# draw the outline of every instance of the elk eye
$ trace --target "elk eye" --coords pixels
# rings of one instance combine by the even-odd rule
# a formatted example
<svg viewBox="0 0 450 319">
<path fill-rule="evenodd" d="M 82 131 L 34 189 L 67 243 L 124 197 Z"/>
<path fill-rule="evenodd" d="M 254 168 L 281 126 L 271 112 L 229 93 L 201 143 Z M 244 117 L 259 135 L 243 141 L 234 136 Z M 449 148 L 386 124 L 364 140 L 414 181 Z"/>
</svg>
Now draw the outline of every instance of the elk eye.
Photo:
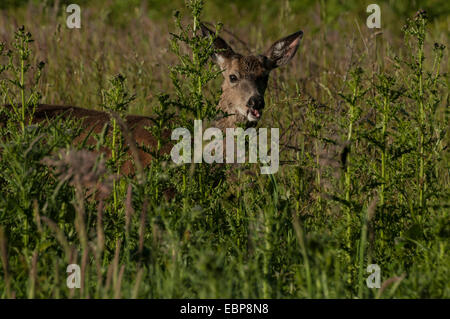
<svg viewBox="0 0 450 319">
<path fill-rule="evenodd" d="M 233 83 L 237 82 L 238 79 L 237 78 L 235 75 L 230 75 L 229 78 L 231 83 Z"/>
</svg>

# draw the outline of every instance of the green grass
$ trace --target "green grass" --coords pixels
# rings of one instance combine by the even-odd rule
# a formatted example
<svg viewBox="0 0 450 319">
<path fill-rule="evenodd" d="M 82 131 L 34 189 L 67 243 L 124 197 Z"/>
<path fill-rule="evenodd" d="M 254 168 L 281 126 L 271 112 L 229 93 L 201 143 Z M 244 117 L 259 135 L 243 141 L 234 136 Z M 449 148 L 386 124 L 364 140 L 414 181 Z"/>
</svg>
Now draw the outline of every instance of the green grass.
<svg viewBox="0 0 450 319">
<path fill-rule="evenodd" d="M 221 81 L 202 59 L 207 49 L 207 43 L 178 28 L 171 11 L 178 8 L 183 14 L 179 21 L 185 26 L 197 24 L 181 0 L 167 6 L 161 1 L 113 1 L 79 2 L 82 9 L 82 29 L 66 29 L 64 7 L 55 7 L 52 2 L 7 3 L 0 12 L 0 82 L 1 103 L 15 104 L 15 112 L 2 108 L 0 115 L 7 122 L 0 132 L 0 297 L 8 298 L 449 298 L 449 217 L 448 50 L 438 42 L 448 46 L 448 17 L 444 14 L 447 1 L 380 1 L 382 12 L 382 30 L 368 30 L 365 24 L 367 14 L 358 1 L 284 1 L 206 2 L 201 17 L 202 21 L 225 23 L 221 34 L 237 51 L 259 53 L 276 40 L 301 28 L 305 33 L 298 53 L 288 66 L 272 72 L 265 98 L 266 108 L 259 127 L 280 127 L 280 170 L 274 176 L 261 175 L 258 164 L 215 167 L 205 164 L 177 166 L 161 150 L 165 143 L 163 131 L 178 126 L 192 127 L 195 116 L 212 117 Z M 112 118 L 112 134 L 97 135 L 97 149 L 106 145 L 114 151 L 111 159 L 98 158 L 72 141 L 80 133 L 79 122 L 54 120 L 47 125 L 30 126 L 27 121 L 38 101 L 139 114 L 151 115 L 157 119 L 152 131 L 158 138 L 158 147 L 149 150 L 156 160 L 135 175 L 115 177 L 127 155 L 120 119 Z M 66 266 L 73 263 L 82 266 L 82 289 L 67 289 Z M 380 265 L 382 288 L 369 290 L 366 285 L 368 264 Z M 23 41 L 30 36 L 16 28 L 23 24 L 35 42 Z M 429 15 L 414 13 L 424 7 Z M 178 39 L 169 36 L 169 31 L 179 35 Z"/>
</svg>

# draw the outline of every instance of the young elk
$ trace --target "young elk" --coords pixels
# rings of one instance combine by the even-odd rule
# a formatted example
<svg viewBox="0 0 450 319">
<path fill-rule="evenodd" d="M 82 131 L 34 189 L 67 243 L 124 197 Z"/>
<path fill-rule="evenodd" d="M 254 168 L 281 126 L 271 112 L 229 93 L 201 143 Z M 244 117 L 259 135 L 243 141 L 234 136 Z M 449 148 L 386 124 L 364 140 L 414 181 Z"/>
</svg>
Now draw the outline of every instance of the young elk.
<svg viewBox="0 0 450 319">
<path fill-rule="evenodd" d="M 236 53 L 222 38 L 217 37 L 213 44 L 217 51 L 212 58 L 223 72 L 224 80 L 222 87 L 222 96 L 217 107 L 229 115 L 216 121 L 213 126 L 223 129 L 236 127 L 236 123 L 245 123 L 249 125 L 260 120 L 265 103 L 264 96 L 270 71 L 287 63 L 295 55 L 304 32 L 298 31 L 276 42 L 262 55 L 252 56 L 246 56 Z M 105 112 L 70 106 L 42 105 L 37 106 L 33 121 L 38 122 L 58 117 L 64 118 L 73 117 L 82 120 L 83 132 L 75 142 L 84 140 L 88 132 L 100 133 L 105 125 L 110 121 L 110 115 Z M 153 124 L 151 117 L 128 115 L 125 119 L 125 124 L 130 134 L 132 142 L 152 148 L 156 145 L 156 139 L 144 128 Z M 141 150 L 137 150 L 139 159 L 143 167 L 151 162 L 151 155 Z M 131 163 L 126 162 L 122 170 L 123 175 L 133 171 Z M 204 36 L 214 36 L 213 32 L 202 24 L 201 29 Z M 95 139 L 91 136 L 87 141 L 87 145 L 95 145 Z M 166 145 L 162 151 L 170 153 L 170 145 Z M 136 154 L 136 147 L 130 144 L 130 150 L 134 149 Z"/>
</svg>

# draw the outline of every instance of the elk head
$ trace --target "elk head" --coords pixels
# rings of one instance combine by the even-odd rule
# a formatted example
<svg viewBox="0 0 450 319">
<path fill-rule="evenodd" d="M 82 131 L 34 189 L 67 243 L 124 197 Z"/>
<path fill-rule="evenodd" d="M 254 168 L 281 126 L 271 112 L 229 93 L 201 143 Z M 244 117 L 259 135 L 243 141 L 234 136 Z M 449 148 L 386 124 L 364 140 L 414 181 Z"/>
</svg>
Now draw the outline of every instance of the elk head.
<svg viewBox="0 0 450 319">
<path fill-rule="evenodd" d="M 219 122 L 218 126 L 229 127 L 235 127 L 237 122 L 243 122 L 247 124 L 255 123 L 260 120 L 265 105 L 264 94 L 267 87 L 268 79 L 270 71 L 289 62 L 295 54 L 299 46 L 303 33 L 301 30 L 275 42 L 264 54 L 247 56 L 236 53 L 221 37 L 216 37 L 213 43 L 216 50 L 212 57 L 214 62 L 218 65 L 223 72 L 224 80 L 222 87 L 222 95 L 218 107 L 230 115 Z M 201 29 L 204 36 L 213 36 L 216 34 L 202 24 Z"/>
</svg>

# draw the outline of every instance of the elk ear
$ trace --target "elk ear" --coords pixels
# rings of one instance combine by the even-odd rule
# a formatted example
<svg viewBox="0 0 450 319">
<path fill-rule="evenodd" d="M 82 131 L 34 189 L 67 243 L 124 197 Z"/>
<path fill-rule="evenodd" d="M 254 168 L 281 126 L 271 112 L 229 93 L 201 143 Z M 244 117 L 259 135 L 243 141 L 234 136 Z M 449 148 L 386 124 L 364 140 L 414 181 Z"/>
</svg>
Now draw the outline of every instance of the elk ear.
<svg viewBox="0 0 450 319">
<path fill-rule="evenodd" d="M 218 36 L 214 32 L 209 29 L 202 23 L 200 26 L 201 27 L 202 35 L 205 37 L 210 37 L 215 38 L 213 45 L 216 51 L 212 57 L 213 61 L 218 64 L 221 69 L 224 69 L 227 60 L 231 58 L 235 54 L 232 48 L 227 44 L 225 40 Z"/>
<path fill-rule="evenodd" d="M 292 34 L 277 41 L 266 51 L 266 55 L 270 62 L 270 67 L 275 68 L 284 65 L 292 59 L 296 52 L 299 46 L 303 34 L 302 30 Z"/>
</svg>

